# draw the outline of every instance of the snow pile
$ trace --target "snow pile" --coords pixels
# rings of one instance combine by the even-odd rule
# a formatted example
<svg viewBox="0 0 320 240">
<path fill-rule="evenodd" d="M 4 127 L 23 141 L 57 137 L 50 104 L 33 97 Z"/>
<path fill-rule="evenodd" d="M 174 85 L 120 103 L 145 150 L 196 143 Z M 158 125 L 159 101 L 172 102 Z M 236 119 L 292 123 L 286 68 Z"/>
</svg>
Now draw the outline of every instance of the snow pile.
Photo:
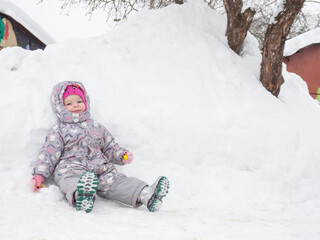
<svg viewBox="0 0 320 240">
<path fill-rule="evenodd" d="M 225 36 L 226 19 L 216 13 L 200 0 L 172 6 L 156 11 L 141 12 L 128 21 L 119 25 L 103 36 L 91 39 L 72 41 L 50 45 L 43 51 L 39 50 L 31 52 L 18 48 L 8 48 L 0 52 L 1 95 L 0 170 L 3 181 L 0 186 L 4 191 L 0 199 L 0 209 L 2 213 L 0 239 L 149 239 L 213 239 L 279 239 L 283 240 L 300 239 L 319 239 L 320 200 L 319 187 L 320 173 L 318 157 L 320 153 L 317 141 L 320 131 L 320 107 L 308 94 L 306 84 L 295 75 L 284 71 L 285 82 L 278 99 L 265 90 L 259 81 L 260 56 L 256 41 L 252 36 L 248 36 L 241 58 L 230 50 Z M 126 174 L 152 183 L 158 175 L 165 175 L 171 180 L 171 191 L 159 213 L 149 213 L 144 207 L 133 209 L 99 198 L 91 214 L 77 212 L 69 206 L 57 187 L 50 182 L 50 187 L 37 194 L 30 193 L 28 187 L 32 164 L 43 142 L 46 132 L 56 121 L 49 99 L 53 85 L 64 80 L 76 80 L 84 83 L 91 98 L 92 117 L 107 127 L 121 145 L 131 150 L 136 156 L 133 164 L 117 168 Z"/>
</svg>

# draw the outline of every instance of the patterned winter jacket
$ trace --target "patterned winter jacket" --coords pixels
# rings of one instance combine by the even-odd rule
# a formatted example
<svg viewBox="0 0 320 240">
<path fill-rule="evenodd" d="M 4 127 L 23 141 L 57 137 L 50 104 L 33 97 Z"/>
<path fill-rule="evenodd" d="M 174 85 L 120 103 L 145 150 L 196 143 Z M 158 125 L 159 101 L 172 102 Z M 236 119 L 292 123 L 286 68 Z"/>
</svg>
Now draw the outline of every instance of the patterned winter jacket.
<svg viewBox="0 0 320 240">
<path fill-rule="evenodd" d="M 51 98 L 53 108 L 59 118 L 59 122 L 50 130 L 45 139 L 45 142 L 39 154 L 33 170 L 33 175 L 41 175 L 46 179 L 50 177 L 53 173 L 57 174 L 61 176 L 66 174 L 71 176 L 75 171 L 92 170 L 99 176 L 107 169 L 108 163 L 123 165 L 122 157 L 126 149 L 122 148 L 117 144 L 112 136 L 105 127 L 90 118 L 90 100 L 81 82 L 67 81 L 69 82 L 62 82 L 54 86 Z M 83 113 L 75 114 L 68 111 L 63 104 L 62 96 L 67 86 L 73 84 L 77 84 L 84 90 L 87 103 L 87 108 Z"/>
</svg>

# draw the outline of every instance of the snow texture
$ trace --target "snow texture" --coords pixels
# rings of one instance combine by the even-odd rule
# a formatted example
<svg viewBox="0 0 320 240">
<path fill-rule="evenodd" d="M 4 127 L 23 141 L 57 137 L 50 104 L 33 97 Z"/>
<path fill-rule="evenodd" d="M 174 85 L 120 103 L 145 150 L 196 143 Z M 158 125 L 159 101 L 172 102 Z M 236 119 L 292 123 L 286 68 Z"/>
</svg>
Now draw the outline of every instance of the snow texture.
<svg viewBox="0 0 320 240">
<path fill-rule="evenodd" d="M 143 11 L 99 37 L 47 45 L 45 50 L 28 51 L 18 47 L 6 48 L 0 52 L 0 106 L 1 110 L 0 127 L 0 188 L 2 192 L 0 196 L 0 239 L 62 239 L 69 240 L 96 239 L 171 239 L 260 240 L 320 240 L 320 168 L 319 164 L 320 106 L 308 93 L 306 84 L 297 75 L 283 71 L 285 80 L 278 99 L 266 91 L 259 81 L 259 67 L 261 60 L 256 39 L 248 35 L 241 56 L 236 55 L 228 46 L 225 35 L 226 17 L 217 14 L 201 0 L 194 0 L 182 5 L 175 5 L 155 11 Z M 57 121 L 50 104 L 51 89 L 57 82 L 73 79 L 84 83 L 91 98 L 92 117 L 107 127 L 121 145 L 133 152 L 135 157 L 132 164 L 117 168 L 128 176 L 137 177 L 151 184 L 160 175 L 168 176 L 172 188 L 158 213 L 150 213 L 144 206 L 135 209 L 97 197 L 92 213 L 78 212 L 68 204 L 58 187 L 51 182 L 38 193 L 30 193 L 29 186 L 32 167 L 47 132 Z"/>
</svg>

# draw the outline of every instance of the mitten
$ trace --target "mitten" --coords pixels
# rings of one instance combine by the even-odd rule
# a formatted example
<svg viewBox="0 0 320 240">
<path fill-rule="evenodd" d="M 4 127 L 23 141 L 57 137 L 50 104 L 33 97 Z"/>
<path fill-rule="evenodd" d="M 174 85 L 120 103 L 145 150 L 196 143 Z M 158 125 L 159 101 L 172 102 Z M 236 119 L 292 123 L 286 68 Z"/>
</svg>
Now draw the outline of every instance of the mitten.
<svg viewBox="0 0 320 240">
<path fill-rule="evenodd" d="M 31 178 L 30 187 L 32 192 L 35 192 L 40 190 L 40 187 L 41 189 L 44 185 L 43 186 L 44 178 L 40 175 L 34 175 L 32 179 Z"/>
<path fill-rule="evenodd" d="M 133 154 L 131 152 L 125 151 L 123 155 L 123 162 L 127 164 L 130 164 L 133 160 Z"/>
</svg>

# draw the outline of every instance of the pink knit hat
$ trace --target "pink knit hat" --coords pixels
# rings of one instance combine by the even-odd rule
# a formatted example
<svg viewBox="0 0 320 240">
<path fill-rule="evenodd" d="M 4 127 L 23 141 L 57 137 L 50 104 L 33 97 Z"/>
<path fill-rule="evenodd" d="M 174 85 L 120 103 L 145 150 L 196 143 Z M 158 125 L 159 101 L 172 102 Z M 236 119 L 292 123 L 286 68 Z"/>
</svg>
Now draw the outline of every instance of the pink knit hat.
<svg viewBox="0 0 320 240">
<path fill-rule="evenodd" d="M 76 95 L 80 96 L 83 101 L 85 105 L 85 111 L 87 108 L 87 104 L 86 99 L 84 93 L 86 92 L 83 89 L 83 88 L 76 84 L 72 85 L 68 85 L 63 95 L 63 99 L 62 100 L 64 101 L 66 97 L 70 96 L 71 95 Z"/>
</svg>

